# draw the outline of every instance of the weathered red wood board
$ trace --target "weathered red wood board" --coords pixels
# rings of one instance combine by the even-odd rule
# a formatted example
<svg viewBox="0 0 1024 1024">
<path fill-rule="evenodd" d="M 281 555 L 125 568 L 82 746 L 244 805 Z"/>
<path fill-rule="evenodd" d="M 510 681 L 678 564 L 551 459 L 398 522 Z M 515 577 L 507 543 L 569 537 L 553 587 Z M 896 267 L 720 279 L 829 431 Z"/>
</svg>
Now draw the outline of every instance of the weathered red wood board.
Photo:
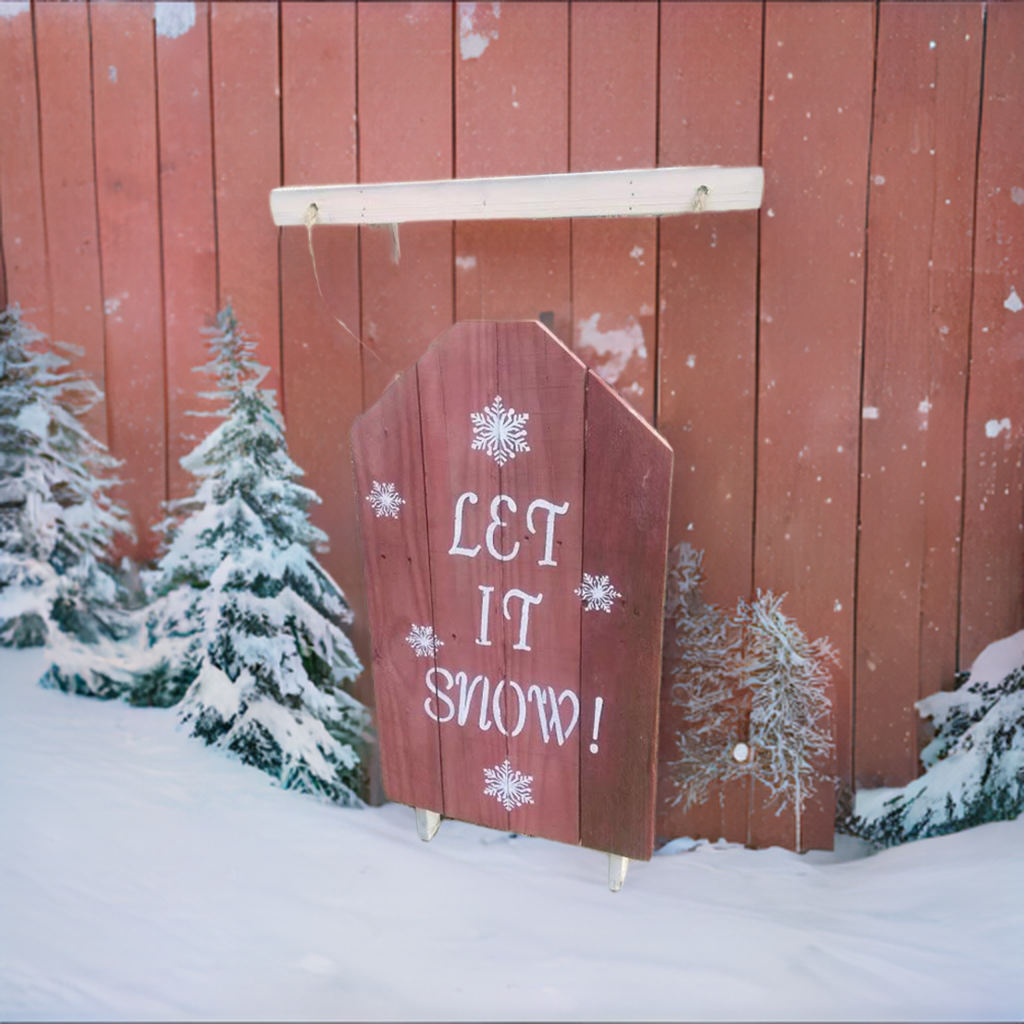
<svg viewBox="0 0 1024 1024">
<path fill-rule="evenodd" d="M 201 331 L 212 323 L 218 307 L 216 237 L 210 92 L 209 4 L 195 3 L 195 19 L 190 25 L 187 18 L 156 21 L 156 53 L 164 296 L 164 327 L 166 340 L 168 497 L 183 498 L 194 490 L 195 478 L 181 467 L 179 460 L 201 440 L 206 423 L 187 414 L 209 406 L 198 394 L 210 388 L 211 381 L 193 370 L 209 361 L 207 338 Z"/>
<path fill-rule="evenodd" d="M 266 388 L 280 387 L 279 231 L 265 212 L 270 190 L 280 185 L 281 162 L 278 4 L 258 0 L 244 3 L 214 2 L 211 6 L 211 39 L 219 290 L 219 306 L 231 302 L 244 330 L 259 342 L 258 359 L 272 370 L 265 379 Z"/>
<path fill-rule="evenodd" d="M 389 727 L 398 741 L 388 746 L 381 767 L 384 788 L 391 800 L 431 810 L 445 807 L 442 784 L 439 724 L 423 712 L 422 700 L 410 690 L 410 680 L 417 684 L 425 663 L 407 642 L 408 631 L 387 629 L 391 620 L 423 627 L 436 621 L 431 596 L 426 503 L 412 501 L 396 488 L 396 483 L 411 496 L 424 494 L 424 470 L 421 445 L 420 395 L 415 371 L 409 372 L 395 380 L 368 413 L 356 420 L 352 433 L 357 504 L 360 521 L 369 618 L 377 720 Z M 389 506 L 376 499 L 376 508 L 366 501 L 390 485 L 394 495 Z M 374 513 L 382 512 L 379 527 Z"/>
<path fill-rule="evenodd" d="M 88 374 L 100 389 L 105 389 L 105 337 L 96 198 L 88 5 L 74 4 L 35 4 L 34 9 L 47 246 L 53 306 L 51 325 L 53 338 L 79 345 L 84 352 L 74 365 Z M 108 438 L 107 425 L 110 400 L 96 406 L 82 421 L 93 436 L 105 443 Z"/>
<path fill-rule="evenodd" d="M 569 4 L 563 1 L 523 4 L 480 3 L 459 5 L 455 58 L 455 175 L 460 178 L 567 172 L 569 152 L 568 126 Z M 560 337 L 572 338 L 570 228 L 569 221 L 457 222 L 455 234 L 456 256 L 455 305 L 456 319 L 526 320 L 541 319 Z"/>
<path fill-rule="evenodd" d="M 0 244 L 0 308 L 6 308 L 8 305 L 8 292 L 6 268 L 2 244 Z M 0 240 L 2 240 L 3 224 L 2 208 L 0 208 Z"/>
<path fill-rule="evenodd" d="M 109 444 L 112 454 L 122 461 L 120 497 L 129 505 L 136 534 L 134 545 L 120 547 L 141 562 L 155 555 L 158 539 L 151 527 L 164 518 L 162 504 L 167 498 L 163 308 L 155 87 L 153 5 L 146 2 L 128 5 L 100 4 L 90 6 L 93 79 L 93 110 L 106 341 L 106 391 L 109 404 L 119 412 L 109 417 Z"/>
<path fill-rule="evenodd" d="M 570 170 L 574 172 L 654 167 L 656 162 L 658 67 L 658 5 L 644 2 L 592 2 L 570 6 L 571 69 L 570 122 Z M 571 228 L 572 266 L 573 350 L 651 423 L 654 419 L 657 280 L 657 220 L 651 219 L 574 219 Z"/>
<path fill-rule="evenodd" d="M 766 10 L 763 137 L 765 200 L 761 218 L 759 382 L 755 562 L 755 585 L 788 595 L 784 608 L 810 638 L 830 636 L 842 662 L 832 670 L 835 738 L 839 780 L 847 788 L 852 782 L 853 640 L 857 510 L 867 165 L 874 59 L 874 6 L 854 2 L 822 5 L 770 4 Z M 796 821 L 791 814 L 777 817 L 762 793 L 754 792 L 750 840 L 758 846 L 782 841 L 791 846 Z M 824 799 L 804 816 L 804 839 L 809 847 L 830 847 L 835 823 L 831 800 Z"/>
<path fill-rule="evenodd" d="M 571 352 L 538 323 L 473 323 L 450 328 L 354 425 L 353 451 L 370 613 L 383 778 L 389 797 L 474 823 L 593 846 L 630 858 L 649 858 L 653 847 L 658 694 L 671 452 L 663 440 Z"/>
<path fill-rule="evenodd" d="M 669 544 L 684 542 L 704 552 L 705 600 L 729 611 L 750 594 L 753 571 L 754 461 L 755 451 L 758 213 L 748 212 L 663 219 L 660 225 L 660 310 L 658 352 L 658 426 L 677 454 Z M 662 5 L 661 11 L 661 57 L 659 159 L 661 165 L 755 165 L 760 163 L 762 6 L 744 3 Z M 670 805 L 677 793 L 666 764 L 678 755 L 676 739 L 680 724 L 667 677 L 662 701 L 661 777 L 658 834 L 667 837 L 685 835 L 746 842 L 748 828 L 749 784 L 737 783 L 710 792 L 707 801 L 686 813 Z M 666 662 L 671 662 L 673 637 L 666 637 Z"/>
<path fill-rule="evenodd" d="M 1024 146 L 1021 129 L 1024 118 L 1024 6 L 988 5 L 977 195 L 974 296 L 971 333 L 971 366 L 966 429 L 964 516 L 961 593 L 960 666 L 967 669 L 985 646 L 1024 627 L 1024 338 Z"/>
<path fill-rule="evenodd" d="M 453 4 L 442 2 L 401 3 L 359 3 L 358 8 L 359 181 L 365 182 L 433 180 L 453 177 L 452 114 Z M 363 354 L 363 406 L 370 406 L 399 373 L 411 366 L 433 339 L 453 323 L 453 234 L 450 222 L 402 225 L 399 233 L 400 259 L 395 261 L 391 232 L 381 228 L 360 228 L 362 308 L 361 338 L 373 352 Z"/>
<path fill-rule="evenodd" d="M 2 256 L 6 287 L 2 305 L 18 303 L 25 319 L 42 332 L 49 334 L 51 330 L 51 305 L 48 283 L 49 267 L 47 262 L 36 84 L 36 67 L 31 10 L 27 8 L 0 20 L 0 150 L 0 224 L 2 228 Z"/>
<path fill-rule="evenodd" d="M 317 492 L 323 502 L 309 511 L 313 522 L 328 533 L 331 548 L 320 559 L 342 587 L 356 615 L 351 632 L 360 659 L 370 661 L 352 478 L 345 470 L 351 425 L 362 410 L 362 348 L 354 335 L 359 327 L 358 229 L 335 227 L 313 231 L 321 295 L 312 269 L 307 231 L 283 231 L 281 248 L 283 389 L 291 455 L 306 473 L 305 483 Z M 355 182 L 357 169 L 355 105 L 355 4 L 292 3 L 282 6 L 282 52 L 284 179 L 286 185 Z M 372 699 L 372 688 L 367 677 L 366 682 L 359 697 Z M 351 334 L 338 321 L 350 326 Z"/>
<path fill-rule="evenodd" d="M 902 786 L 918 775 L 918 716 L 913 703 L 928 693 L 952 687 L 956 669 L 957 609 L 961 515 L 963 420 L 968 361 L 974 184 L 983 27 L 981 4 L 881 5 L 869 187 L 868 272 L 863 388 L 859 563 L 858 567 L 855 762 L 857 787 Z"/>
</svg>

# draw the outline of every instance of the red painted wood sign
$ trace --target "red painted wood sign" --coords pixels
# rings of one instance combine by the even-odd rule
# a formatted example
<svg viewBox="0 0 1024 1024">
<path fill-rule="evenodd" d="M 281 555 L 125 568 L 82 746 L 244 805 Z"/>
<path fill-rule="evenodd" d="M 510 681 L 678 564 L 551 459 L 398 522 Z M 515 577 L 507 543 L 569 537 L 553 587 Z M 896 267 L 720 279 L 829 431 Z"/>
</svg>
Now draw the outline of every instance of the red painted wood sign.
<svg viewBox="0 0 1024 1024">
<path fill-rule="evenodd" d="M 668 443 L 540 323 L 474 323 L 453 326 L 354 424 L 352 437 L 370 625 L 383 782 L 390 799 L 460 820 L 590 847 L 629 858 L 649 859 L 653 848 L 660 663 L 672 453 Z"/>
</svg>

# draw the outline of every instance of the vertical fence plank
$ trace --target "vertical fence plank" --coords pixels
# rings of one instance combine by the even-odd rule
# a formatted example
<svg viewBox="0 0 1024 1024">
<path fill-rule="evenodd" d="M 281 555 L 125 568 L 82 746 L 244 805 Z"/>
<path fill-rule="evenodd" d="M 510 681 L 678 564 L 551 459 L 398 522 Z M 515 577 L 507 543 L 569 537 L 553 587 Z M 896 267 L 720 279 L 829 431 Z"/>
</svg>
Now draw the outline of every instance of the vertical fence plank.
<svg viewBox="0 0 1024 1024">
<path fill-rule="evenodd" d="M 153 19 L 153 4 L 142 3 L 129 5 L 91 4 L 96 181 L 103 274 L 106 345 L 106 388 L 111 409 L 117 411 L 108 421 L 111 452 L 124 463 L 119 473 L 125 481 L 121 491 L 131 510 L 136 533 L 132 556 L 144 561 L 155 553 L 157 539 L 151 527 L 163 517 L 161 504 L 166 498 L 166 437 L 164 353 Z"/>
<path fill-rule="evenodd" d="M 456 136 L 456 175 L 461 178 L 487 176 L 567 172 L 568 168 L 568 2 L 540 2 L 528 4 L 460 3 L 457 7 L 455 70 Z M 456 227 L 456 315 L 459 320 L 486 318 L 496 320 L 541 319 L 563 340 L 572 339 L 569 221 L 459 222 Z"/>
<path fill-rule="evenodd" d="M 53 307 L 51 329 L 53 337 L 82 347 L 83 357 L 75 360 L 75 367 L 87 372 L 100 389 L 105 389 L 104 322 L 94 169 L 92 92 L 90 58 L 89 8 L 85 4 L 37 4 L 34 9 L 37 48 L 43 184 L 46 215 L 46 238 Z M 92 410 L 83 421 L 94 437 L 106 442 L 109 399 Z"/>
<path fill-rule="evenodd" d="M 653 167 L 656 161 L 658 5 L 645 2 L 605 2 L 571 3 L 570 168 L 571 172 Z M 653 218 L 615 220 L 579 219 L 572 223 L 572 290 L 574 333 L 571 339 L 574 350 L 650 422 L 654 417 L 657 279 L 657 224 Z"/>
<path fill-rule="evenodd" d="M 960 665 L 966 669 L 987 644 L 1024 627 L 1024 330 L 1024 142 L 1020 127 L 1024 117 L 1024 7 L 988 5 L 983 99 L 977 193 L 974 303 L 972 312 L 971 365 L 966 431 L 964 517 L 960 603 Z"/>
<path fill-rule="evenodd" d="M 32 14 L 27 6 L 19 13 L 0 19 L 0 198 L 1 247 L 6 288 L 3 305 L 18 303 L 26 320 L 45 333 L 51 332 L 51 315 L 43 204 L 35 57 Z"/>
<path fill-rule="evenodd" d="M 535 780 L 536 803 L 519 808 L 511 819 L 517 830 L 575 844 L 580 842 L 582 710 L 578 728 L 563 741 L 544 742 L 539 731 L 529 726 L 516 736 L 512 682 L 517 680 L 525 697 L 523 714 L 532 718 L 534 709 L 528 707 L 530 686 L 541 681 L 574 689 L 579 675 L 581 648 L 587 642 L 574 592 L 582 580 L 583 536 L 585 519 L 584 468 L 585 392 L 588 375 L 584 364 L 534 323 L 501 328 L 497 365 L 497 391 L 508 408 L 529 414 L 529 456 L 511 459 L 499 467 L 499 492 L 519 502 L 518 512 L 506 506 L 508 527 L 501 530 L 500 552 L 519 552 L 507 562 L 494 563 L 490 558 L 492 582 L 500 582 L 491 611 L 491 622 L 502 616 L 504 637 L 505 727 L 510 729 L 507 754 L 515 769 L 524 764 Z M 545 565 L 547 541 L 541 531 L 530 530 L 529 503 L 541 498 L 567 509 L 558 518 L 559 539 L 553 542 L 551 565 Z M 517 615 L 504 596 L 517 591 L 542 598 L 528 620 Z M 476 401 L 490 403 L 493 398 L 477 393 Z M 584 680 L 580 679 L 577 694 L 582 697 Z"/>
<path fill-rule="evenodd" d="M 650 567 L 664 562 L 667 544 L 669 503 L 673 456 L 669 447 L 639 416 L 629 415 L 594 374 L 588 374 L 586 403 L 585 530 L 582 570 L 607 575 L 621 597 L 608 614 L 583 610 L 580 661 L 580 766 L 581 842 L 586 846 L 636 858 L 649 858 L 659 809 L 649 801 L 655 787 L 658 755 L 658 694 L 656 682 L 660 669 L 660 626 L 664 605 L 664 580 L 650 579 Z M 616 696 L 602 711 L 618 723 L 629 723 L 629 730 L 595 729 L 597 697 Z M 625 749 L 624 736 L 631 737 L 629 749 Z"/>
<path fill-rule="evenodd" d="M 498 396 L 498 338 L 495 324 L 458 324 L 446 337 L 444 345 L 432 346 L 417 364 L 423 452 L 433 628 L 444 646 L 435 652 L 435 663 L 454 675 L 466 669 L 489 680 L 489 690 L 479 683 L 480 695 L 474 704 L 471 690 L 466 695 L 469 729 L 448 726 L 440 729 L 440 751 L 445 815 L 505 830 L 509 829 L 509 810 L 484 792 L 483 776 L 467 772 L 465 766 L 476 760 L 484 767 L 500 765 L 509 753 L 510 742 L 504 731 L 491 726 L 474 730 L 473 725 L 494 715 L 476 710 L 484 706 L 507 673 L 507 624 L 497 613 L 489 617 L 494 627 L 488 644 L 477 644 L 473 631 L 465 628 L 467 601 L 472 609 L 480 587 L 494 586 L 495 568 L 493 558 L 478 549 L 476 557 L 462 552 L 452 553 L 457 538 L 462 547 L 472 551 L 482 536 L 481 526 L 493 496 L 501 494 L 499 465 L 471 448 L 471 414 L 480 410 L 479 395 Z M 464 530 L 456 538 L 455 519 L 461 503 Z M 460 497 L 469 491 L 480 498 L 476 506 Z M 453 719 L 441 709 L 441 698 L 434 698 L 439 718 Z M 417 658 L 417 668 L 430 669 L 429 658 Z M 438 691 L 447 694 L 441 675 L 434 680 Z M 448 699 L 461 701 L 453 688 Z"/>
<path fill-rule="evenodd" d="M 191 493 L 197 481 L 180 466 L 180 459 L 200 441 L 209 422 L 186 415 L 208 405 L 197 394 L 210 388 L 211 381 L 193 370 L 209 361 L 203 328 L 209 326 L 217 311 L 216 244 L 209 61 L 209 4 L 196 3 L 194 20 L 156 16 L 156 49 L 167 383 L 168 461 L 168 496 L 175 500 Z"/>
<path fill-rule="evenodd" d="M 369 647 L 349 442 L 352 424 L 362 410 L 361 351 L 357 339 L 337 322 L 335 316 L 357 333 L 359 326 L 358 234 L 356 228 L 332 227 L 313 232 L 323 299 L 318 292 L 305 231 L 294 227 L 281 234 L 283 388 L 288 411 L 287 423 L 291 455 L 307 474 L 305 482 L 319 494 L 323 503 L 311 509 L 311 520 L 329 534 L 330 548 L 320 560 L 341 585 L 356 616 L 352 632 L 360 659 L 369 664 Z M 355 32 L 355 2 L 333 4 L 291 3 L 282 7 L 282 53 L 284 175 L 285 185 L 347 183 L 356 181 Z M 368 672 L 359 697 L 372 701 Z"/>
<path fill-rule="evenodd" d="M 727 610 L 749 595 L 753 570 L 754 452 L 756 373 L 758 214 L 750 212 L 663 219 L 660 228 L 660 275 L 658 428 L 676 451 L 669 545 L 685 541 L 704 553 L 705 599 Z M 660 165 L 754 165 L 760 163 L 760 117 L 762 18 L 761 5 L 741 4 L 662 4 L 659 158 Z M 667 678 L 662 700 L 660 757 L 662 762 L 658 833 L 664 836 L 687 834 L 746 841 L 748 787 L 739 783 L 711 793 L 707 801 L 686 814 L 665 804 L 676 795 L 665 764 L 677 755 L 678 715 Z M 666 659 L 672 659 L 672 630 L 666 634 Z"/>
<path fill-rule="evenodd" d="M 440 2 L 358 4 L 360 182 L 445 179 L 452 177 L 452 4 Z M 451 224 L 427 223 L 402 226 L 400 233 L 401 258 L 395 263 L 390 231 L 378 228 L 361 228 L 362 338 L 375 354 L 363 353 L 364 405 L 368 408 L 397 374 L 411 366 L 433 340 L 453 323 Z"/>
<path fill-rule="evenodd" d="M 863 306 L 866 187 L 874 61 L 874 7 L 844 2 L 812 7 L 799 4 L 769 3 L 766 10 L 763 153 L 766 180 L 761 239 L 760 345 L 755 570 L 755 584 L 788 595 L 785 610 L 811 638 L 829 635 L 842 661 L 833 671 L 836 745 L 840 781 L 848 786 L 851 780 L 851 746 L 854 586 L 857 522 L 859 413 Z M 751 839 L 758 845 L 793 840 L 794 817 L 754 810 Z M 804 845 L 830 845 L 834 816 L 827 800 L 804 817 Z M 754 792 L 755 809 L 765 802 Z"/>
<path fill-rule="evenodd" d="M 371 494 L 375 484 L 392 486 L 402 502 L 390 515 L 361 499 L 356 510 L 360 522 L 365 572 L 369 584 L 368 611 L 373 631 L 376 691 L 376 714 L 381 736 L 381 770 L 386 795 L 390 799 L 439 813 L 444 809 L 440 753 L 440 723 L 429 718 L 422 702 L 430 696 L 422 681 L 433 664 L 419 657 L 407 640 L 406 630 L 385 632 L 394 621 L 417 625 L 432 625 L 436 620 L 432 605 L 418 377 L 415 369 L 396 382 L 367 413 L 357 420 L 352 429 L 353 464 L 360 498 Z"/>
<path fill-rule="evenodd" d="M 870 180 L 860 502 L 861 529 L 858 568 L 855 754 L 856 782 L 861 787 L 904 785 L 916 776 L 918 720 L 913 704 L 922 695 L 952 686 L 956 664 L 957 608 L 964 400 L 967 368 L 977 119 L 983 15 L 980 4 L 882 5 L 880 19 Z"/>
<path fill-rule="evenodd" d="M 265 380 L 265 387 L 280 388 L 280 324 L 278 232 L 267 212 L 269 190 L 280 185 L 280 98 L 278 44 L 278 4 L 262 0 L 244 3 L 213 2 L 211 12 L 211 37 L 219 283 L 219 305 L 231 302 L 242 326 L 259 343 L 258 358 L 272 369 Z"/>
</svg>

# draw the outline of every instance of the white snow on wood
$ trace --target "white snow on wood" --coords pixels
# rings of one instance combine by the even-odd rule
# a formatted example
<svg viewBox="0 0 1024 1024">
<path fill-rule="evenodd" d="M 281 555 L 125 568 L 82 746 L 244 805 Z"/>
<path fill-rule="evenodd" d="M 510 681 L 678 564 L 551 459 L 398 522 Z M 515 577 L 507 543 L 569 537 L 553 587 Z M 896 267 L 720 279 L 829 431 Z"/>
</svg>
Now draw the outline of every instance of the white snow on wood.
<svg viewBox="0 0 1024 1024">
<path fill-rule="evenodd" d="M 345 810 L 275 787 L 266 775 L 202 746 L 175 727 L 175 712 L 70 697 L 32 684 L 45 663 L 41 652 L 0 650 L 0 1018 L 37 1019 L 556 1020 L 639 1019 L 1018 1020 L 1024 997 L 1018 938 L 1024 933 L 1024 890 L 1019 882 L 1024 821 L 1003 822 L 866 856 L 866 845 L 839 836 L 837 852 L 802 855 L 681 839 L 649 863 L 635 862 L 620 894 L 607 892 L 607 857 L 597 852 L 447 820 L 429 846 L 419 841 L 411 807 Z"/>
<path fill-rule="evenodd" d="M 985 427 L 985 433 L 988 438 L 997 438 L 1001 432 L 1005 430 L 1009 436 L 1011 429 L 1011 423 L 1010 418 L 1006 417 L 1000 420 L 992 419 L 986 422 Z"/>
<path fill-rule="evenodd" d="M 862 419 L 878 419 L 880 414 L 878 408 L 873 406 L 865 406 L 862 411 Z"/>
<path fill-rule="evenodd" d="M 1012 285 L 1010 294 L 1003 304 L 1005 308 L 1014 313 L 1018 312 L 1024 308 L 1024 303 L 1016 291 Z"/>
<path fill-rule="evenodd" d="M 459 4 L 459 34 L 460 56 L 462 60 L 477 59 L 482 55 L 492 41 L 500 36 L 496 25 L 485 29 L 482 24 L 488 11 L 495 22 L 499 21 L 501 3 L 478 4 L 474 2 L 464 2 Z M 480 16 L 478 22 L 478 7 Z"/>
<path fill-rule="evenodd" d="M 631 315 L 625 327 L 617 329 L 602 330 L 600 326 L 601 313 L 595 313 L 588 318 L 578 321 L 576 339 L 578 348 L 590 350 L 601 361 L 587 360 L 608 384 L 615 384 L 633 357 L 646 360 L 648 354 L 642 329 Z"/>
<path fill-rule="evenodd" d="M 155 26 L 157 36 L 168 38 L 177 38 L 189 31 L 195 24 L 196 20 L 195 2 L 167 2 L 167 0 L 159 0 L 154 5 L 154 12 Z"/>
<path fill-rule="evenodd" d="M 277 226 L 306 226 L 310 204 L 316 205 L 316 224 L 391 224 L 445 220 L 542 219 L 615 216 L 640 217 L 755 209 L 760 206 L 763 189 L 763 170 L 759 167 L 673 167 L 663 168 L 396 183 L 276 187 L 270 194 L 271 213 Z"/>
<path fill-rule="evenodd" d="M 20 14 L 29 12 L 31 5 L 29 0 L 24 0 L 24 2 L 15 2 L 15 0 L 4 0 L 4 2 L 0 2 L 0 18 L 11 19 Z"/>
</svg>

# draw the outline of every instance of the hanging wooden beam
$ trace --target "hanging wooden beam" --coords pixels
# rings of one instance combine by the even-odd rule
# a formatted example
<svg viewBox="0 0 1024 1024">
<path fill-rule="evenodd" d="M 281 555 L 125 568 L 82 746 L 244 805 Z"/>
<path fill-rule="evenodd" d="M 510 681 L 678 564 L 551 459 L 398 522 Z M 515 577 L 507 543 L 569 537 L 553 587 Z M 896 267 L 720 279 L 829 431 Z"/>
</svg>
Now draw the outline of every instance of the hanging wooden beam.
<svg viewBox="0 0 1024 1024">
<path fill-rule="evenodd" d="M 577 218 L 584 217 L 638 217 L 753 209 L 760 208 L 763 190 L 763 170 L 759 167 L 675 167 L 665 168 L 398 183 L 310 186 L 277 188 L 270 192 L 271 213 L 277 226 L 341 224 L 392 224 L 431 221 Z"/>
</svg>

